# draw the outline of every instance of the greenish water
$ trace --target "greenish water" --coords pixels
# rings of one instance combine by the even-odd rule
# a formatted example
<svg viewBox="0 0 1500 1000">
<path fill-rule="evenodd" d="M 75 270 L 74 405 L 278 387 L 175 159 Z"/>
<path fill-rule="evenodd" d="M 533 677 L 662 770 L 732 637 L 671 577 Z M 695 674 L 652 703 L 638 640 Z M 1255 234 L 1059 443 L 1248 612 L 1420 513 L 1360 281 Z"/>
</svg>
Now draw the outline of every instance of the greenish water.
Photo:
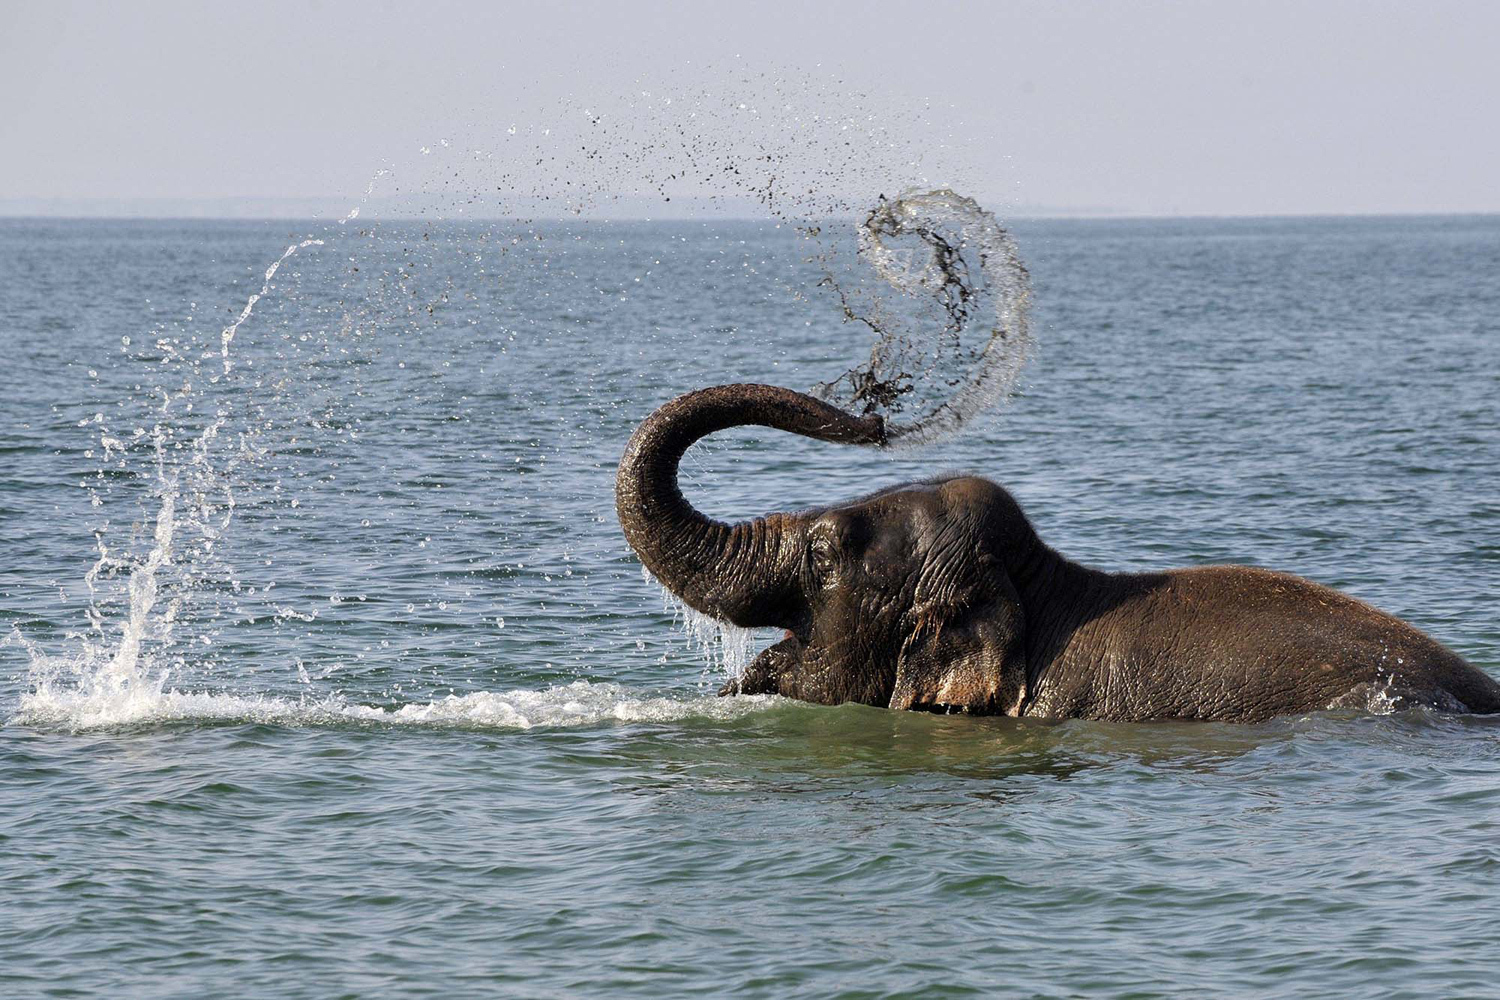
<svg viewBox="0 0 1500 1000">
<path fill-rule="evenodd" d="M 612 469 L 634 424 L 678 391 L 745 379 L 805 387 L 846 370 L 866 346 L 815 287 L 818 272 L 791 231 L 748 223 L 559 225 L 532 233 L 441 223 L 341 229 L 265 224 L 0 221 L 0 334 L 9 350 L 0 383 L 0 717 L 0 991 L 8 995 L 1043 996 L 1476 996 L 1494 993 L 1500 930 L 1500 723 L 1428 713 L 1320 714 L 1252 726 L 971 720 L 715 696 L 727 650 L 695 646 L 626 548 L 613 517 Z M 1500 219 L 1024 222 L 1015 231 L 1034 278 L 1039 352 L 1008 409 L 929 451 L 887 456 L 741 430 L 696 448 L 685 465 L 687 495 L 717 517 L 810 505 L 944 470 L 977 471 L 1010 486 L 1049 543 L 1078 560 L 1121 570 L 1227 561 L 1276 566 L 1340 588 L 1420 625 L 1491 673 L 1500 673 L 1500 350 Z M 264 284 L 267 291 L 226 344 L 223 332 Z"/>
</svg>

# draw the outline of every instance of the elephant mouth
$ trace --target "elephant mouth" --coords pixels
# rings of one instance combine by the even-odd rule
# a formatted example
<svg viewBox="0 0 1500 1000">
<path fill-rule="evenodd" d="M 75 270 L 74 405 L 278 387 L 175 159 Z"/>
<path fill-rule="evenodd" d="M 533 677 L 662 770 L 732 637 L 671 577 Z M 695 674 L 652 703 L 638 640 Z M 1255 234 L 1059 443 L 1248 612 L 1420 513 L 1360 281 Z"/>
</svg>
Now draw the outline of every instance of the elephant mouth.
<svg viewBox="0 0 1500 1000">
<path fill-rule="evenodd" d="M 730 679 L 719 691 L 719 696 L 762 694 L 789 694 L 788 683 L 800 666 L 804 647 L 803 641 L 793 630 L 787 630 L 781 640 L 765 649 L 756 657 L 739 677 Z"/>
</svg>

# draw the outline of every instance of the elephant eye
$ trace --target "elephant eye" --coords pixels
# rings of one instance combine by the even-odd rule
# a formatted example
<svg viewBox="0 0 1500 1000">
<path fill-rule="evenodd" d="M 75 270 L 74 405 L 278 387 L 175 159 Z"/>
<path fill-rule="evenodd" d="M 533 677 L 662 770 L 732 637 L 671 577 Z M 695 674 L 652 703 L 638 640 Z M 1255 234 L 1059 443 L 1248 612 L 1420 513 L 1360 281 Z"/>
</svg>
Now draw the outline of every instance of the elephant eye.
<svg viewBox="0 0 1500 1000">
<path fill-rule="evenodd" d="M 827 538 L 817 538 L 810 543 L 810 555 L 813 566 L 819 574 L 826 574 L 834 568 L 835 554 L 832 543 Z"/>
</svg>

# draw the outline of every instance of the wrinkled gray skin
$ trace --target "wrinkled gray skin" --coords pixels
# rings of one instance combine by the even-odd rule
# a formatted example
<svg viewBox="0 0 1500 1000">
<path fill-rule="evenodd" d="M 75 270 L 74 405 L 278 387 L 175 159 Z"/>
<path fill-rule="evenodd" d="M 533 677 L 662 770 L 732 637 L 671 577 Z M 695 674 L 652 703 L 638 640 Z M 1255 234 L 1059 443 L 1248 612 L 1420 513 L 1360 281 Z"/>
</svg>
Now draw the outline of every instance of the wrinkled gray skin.
<svg viewBox="0 0 1500 1000">
<path fill-rule="evenodd" d="M 1348 596 L 1294 576 L 1242 566 L 1213 566 L 1139 574 L 1106 573 L 1070 562 L 1041 541 L 1008 491 L 982 478 L 956 477 L 889 488 L 842 506 L 775 514 L 730 526 L 707 518 L 685 501 L 677 485 L 678 461 L 694 440 L 734 425 L 762 425 L 830 442 L 883 446 L 886 434 L 879 417 L 859 418 L 794 391 L 763 385 L 727 385 L 687 394 L 658 409 L 634 433 L 618 469 L 617 508 L 627 539 L 654 576 L 695 610 L 743 627 L 781 626 L 787 636 L 758 655 L 741 682 L 722 693 L 774 693 L 811 702 L 1053 718 L 1255 720 L 1327 708 L 1363 708 L 1382 695 L 1399 707 L 1423 705 L 1451 711 L 1500 712 L 1500 685 L 1426 634 Z"/>
</svg>

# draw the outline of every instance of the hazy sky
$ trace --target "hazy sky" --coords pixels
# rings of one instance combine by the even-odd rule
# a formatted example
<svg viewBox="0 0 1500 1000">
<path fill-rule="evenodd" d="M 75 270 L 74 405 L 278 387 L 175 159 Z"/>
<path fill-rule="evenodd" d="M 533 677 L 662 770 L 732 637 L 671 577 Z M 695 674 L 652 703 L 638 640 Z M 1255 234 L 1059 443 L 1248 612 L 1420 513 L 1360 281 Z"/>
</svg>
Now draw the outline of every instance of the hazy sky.
<svg viewBox="0 0 1500 1000">
<path fill-rule="evenodd" d="M 1321 0 L 1231 2 L 613 3 L 106 3 L 0 0 L 0 207 L 29 199 L 186 199 L 344 197 L 362 191 L 376 165 L 467 122 L 505 121 L 556 98 L 626 93 L 662 76 L 711 87 L 724 68 L 773 71 L 860 89 L 894 107 L 933 103 L 936 117 L 984 163 L 984 184 L 1019 206 L 1074 211 L 1093 208 L 1152 214 L 1221 214 L 1500 211 L 1500 2 Z"/>
</svg>

